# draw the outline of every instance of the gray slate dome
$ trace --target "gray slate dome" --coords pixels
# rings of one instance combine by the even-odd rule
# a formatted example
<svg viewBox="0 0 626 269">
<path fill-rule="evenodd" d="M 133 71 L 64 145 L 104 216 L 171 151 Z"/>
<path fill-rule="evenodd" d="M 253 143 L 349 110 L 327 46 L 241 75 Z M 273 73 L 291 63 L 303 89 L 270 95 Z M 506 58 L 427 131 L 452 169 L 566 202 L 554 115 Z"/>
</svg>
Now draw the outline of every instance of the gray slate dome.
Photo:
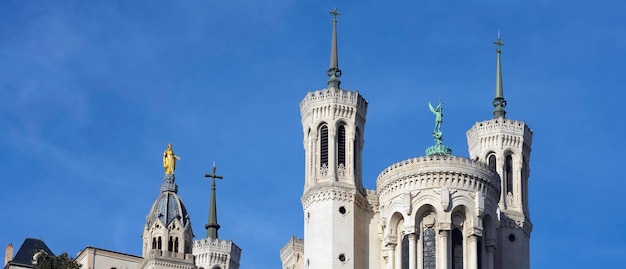
<svg viewBox="0 0 626 269">
<path fill-rule="evenodd" d="M 183 226 L 186 227 L 189 223 L 189 217 L 186 209 L 182 201 L 177 194 L 177 189 L 174 180 L 174 174 L 165 174 L 165 181 L 161 187 L 161 192 L 155 201 L 146 219 L 146 227 L 150 227 L 158 218 L 163 225 L 167 226 L 175 219 L 179 219 Z"/>
</svg>

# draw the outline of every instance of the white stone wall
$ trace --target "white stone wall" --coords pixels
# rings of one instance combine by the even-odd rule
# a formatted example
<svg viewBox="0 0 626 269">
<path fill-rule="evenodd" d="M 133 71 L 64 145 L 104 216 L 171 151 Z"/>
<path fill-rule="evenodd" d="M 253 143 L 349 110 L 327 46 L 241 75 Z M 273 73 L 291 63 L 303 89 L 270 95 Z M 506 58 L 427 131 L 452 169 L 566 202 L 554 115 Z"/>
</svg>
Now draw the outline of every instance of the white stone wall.
<svg viewBox="0 0 626 269">
<path fill-rule="evenodd" d="M 143 261 L 142 257 L 126 254 L 108 250 L 92 247 L 85 247 L 77 256 L 75 260 L 82 265 L 81 269 L 137 269 Z"/>
<path fill-rule="evenodd" d="M 193 254 L 195 258 L 195 263 L 197 268 L 212 269 L 216 268 L 225 269 L 239 269 L 241 254 L 241 249 L 231 240 L 207 238 L 203 239 L 195 240 L 193 244 Z"/>
</svg>

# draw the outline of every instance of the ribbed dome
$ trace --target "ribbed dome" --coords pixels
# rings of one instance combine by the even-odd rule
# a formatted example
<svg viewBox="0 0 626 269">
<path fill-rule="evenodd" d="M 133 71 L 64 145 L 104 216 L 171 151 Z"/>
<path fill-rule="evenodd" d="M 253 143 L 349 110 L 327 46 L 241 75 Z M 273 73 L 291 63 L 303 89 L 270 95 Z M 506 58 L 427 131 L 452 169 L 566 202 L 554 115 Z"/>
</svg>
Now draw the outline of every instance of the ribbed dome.
<svg viewBox="0 0 626 269">
<path fill-rule="evenodd" d="M 186 209 L 182 201 L 177 194 L 177 188 L 175 187 L 173 175 L 166 175 L 165 181 L 161 188 L 161 192 L 155 201 L 147 217 L 146 226 L 149 227 L 153 224 L 156 219 L 160 219 L 161 223 L 166 226 L 175 219 L 179 219 L 183 226 L 184 227 L 189 224 L 189 217 Z"/>
</svg>

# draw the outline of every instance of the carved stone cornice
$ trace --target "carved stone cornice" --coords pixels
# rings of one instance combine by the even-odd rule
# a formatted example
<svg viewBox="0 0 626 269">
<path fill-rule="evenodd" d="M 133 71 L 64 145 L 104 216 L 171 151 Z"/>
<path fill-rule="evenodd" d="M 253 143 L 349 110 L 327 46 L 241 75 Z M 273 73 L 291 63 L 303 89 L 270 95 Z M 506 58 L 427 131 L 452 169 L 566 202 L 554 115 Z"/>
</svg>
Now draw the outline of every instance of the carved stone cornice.
<svg viewBox="0 0 626 269">
<path fill-rule="evenodd" d="M 529 152 L 532 142 L 533 131 L 527 126 L 525 122 L 507 119 L 492 119 L 486 121 L 478 122 L 468 130 L 466 134 L 469 148 L 472 154 L 480 154 L 477 149 L 483 149 L 491 147 L 503 147 L 518 148 Z"/>
<path fill-rule="evenodd" d="M 313 203 L 327 201 L 331 200 L 334 201 L 341 201 L 350 203 L 355 201 L 355 197 L 358 192 L 354 187 L 345 187 L 340 185 L 334 184 L 325 185 L 317 186 L 310 188 L 306 190 L 301 199 L 303 207 L 306 210 L 312 202 Z"/>
<path fill-rule="evenodd" d="M 300 105 L 303 122 L 313 114 L 315 118 L 334 115 L 339 116 L 344 115 L 345 118 L 348 114 L 353 118 L 354 108 L 357 108 L 357 118 L 364 121 L 367 110 L 367 101 L 360 95 L 358 91 L 353 91 L 341 89 L 324 89 L 316 91 L 309 92 L 305 98 L 301 101 Z"/>
<path fill-rule="evenodd" d="M 430 156 L 416 158 L 410 159 L 391 165 L 380 174 L 377 180 L 377 193 L 382 203 L 408 192 L 445 187 L 452 192 L 456 189 L 475 192 L 476 191 L 482 192 L 485 198 L 496 203 L 499 199 L 500 193 L 500 182 L 499 177 L 495 172 L 490 170 L 486 164 L 461 157 Z"/>
</svg>

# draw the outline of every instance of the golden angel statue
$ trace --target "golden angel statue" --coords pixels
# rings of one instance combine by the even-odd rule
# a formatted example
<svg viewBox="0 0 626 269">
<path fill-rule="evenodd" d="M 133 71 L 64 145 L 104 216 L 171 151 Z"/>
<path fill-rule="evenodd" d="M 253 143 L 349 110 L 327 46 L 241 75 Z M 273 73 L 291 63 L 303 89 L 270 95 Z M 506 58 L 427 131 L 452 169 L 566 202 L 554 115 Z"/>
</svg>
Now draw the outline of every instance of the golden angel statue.
<svg viewBox="0 0 626 269">
<path fill-rule="evenodd" d="M 168 174 L 174 174 L 174 172 L 176 165 L 176 160 L 180 160 L 180 157 L 174 154 L 172 147 L 172 144 L 168 144 L 168 146 L 163 155 L 163 165 L 165 169 L 165 173 Z"/>
</svg>

